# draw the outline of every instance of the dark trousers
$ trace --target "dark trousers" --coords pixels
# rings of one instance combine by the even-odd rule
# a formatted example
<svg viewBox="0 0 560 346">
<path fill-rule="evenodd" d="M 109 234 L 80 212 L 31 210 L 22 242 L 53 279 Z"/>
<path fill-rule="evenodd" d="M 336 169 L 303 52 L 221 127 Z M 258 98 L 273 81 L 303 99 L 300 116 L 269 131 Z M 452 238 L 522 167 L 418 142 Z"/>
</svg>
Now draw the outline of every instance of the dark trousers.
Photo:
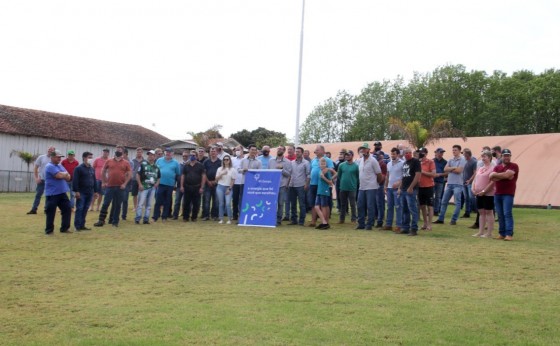
<svg viewBox="0 0 560 346">
<path fill-rule="evenodd" d="M 71 219 L 71 210 L 70 201 L 66 193 L 55 195 L 46 197 L 46 203 L 45 207 L 46 217 L 46 224 L 45 233 L 48 234 L 54 232 L 54 222 L 57 208 L 61 209 L 62 216 L 62 220 L 61 224 L 60 231 L 63 232 L 67 231 L 70 227 Z"/>
<path fill-rule="evenodd" d="M 170 215 L 172 200 L 173 191 L 174 187 L 172 186 L 164 185 L 160 184 L 157 191 L 156 195 L 156 199 L 155 206 L 152 218 L 157 221 L 161 216 L 162 220 L 166 220 Z"/>
<path fill-rule="evenodd" d="M 36 193 L 35 197 L 31 210 L 33 211 L 37 211 L 39 204 L 40 206 L 40 201 L 42 196 L 44 192 L 45 186 L 45 181 L 43 180 L 41 180 L 41 182 L 37 184 L 36 189 Z"/>
<path fill-rule="evenodd" d="M 244 184 L 234 184 L 233 187 L 232 206 L 233 204 L 233 219 L 238 219 L 239 215 L 240 207 L 242 200 L 243 190 Z"/>
<path fill-rule="evenodd" d="M 80 192 L 80 198 L 76 199 L 76 208 L 74 222 L 74 226 L 76 230 L 80 230 L 81 228 L 85 227 L 85 223 L 88 210 L 90 205 L 93 198 L 93 192 Z"/>
<path fill-rule="evenodd" d="M 216 191 L 217 186 L 211 186 L 206 185 L 204 189 L 203 209 L 202 216 L 204 218 L 208 217 L 209 218 L 218 218 L 218 201 Z M 210 207 L 211 204 L 211 209 Z"/>
<path fill-rule="evenodd" d="M 123 193 L 122 210 L 122 219 L 126 221 L 128 208 L 129 197 L 132 186 L 129 182 Z"/>
<path fill-rule="evenodd" d="M 200 185 L 187 185 L 184 187 L 183 200 L 183 220 L 188 220 L 190 216 L 193 221 L 197 219 L 200 207 L 200 201 L 201 197 L 200 190 Z"/>
<path fill-rule="evenodd" d="M 291 219 L 292 223 L 296 223 L 303 225 L 305 221 L 306 213 L 306 202 L 307 194 L 303 186 L 299 187 L 290 187 L 289 190 L 290 197 L 291 215 Z M 299 203 L 299 218 L 298 220 L 297 207 Z"/>
<path fill-rule="evenodd" d="M 105 222 L 108 213 L 109 205 L 111 205 L 111 211 L 109 215 L 109 223 L 113 224 L 118 225 L 119 221 L 120 211 L 125 190 L 120 188 L 120 185 L 115 187 L 107 187 L 105 190 L 105 194 L 102 206 L 100 212 L 99 217 L 99 221 L 103 223 Z"/>
<path fill-rule="evenodd" d="M 175 200 L 174 202 L 172 214 L 174 219 L 178 218 L 180 214 L 181 205 L 184 201 L 183 200 L 183 194 L 180 189 L 181 188 L 177 188 L 175 192 Z M 184 211 L 184 206 L 183 208 L 183 213 Z"/>
</svg>

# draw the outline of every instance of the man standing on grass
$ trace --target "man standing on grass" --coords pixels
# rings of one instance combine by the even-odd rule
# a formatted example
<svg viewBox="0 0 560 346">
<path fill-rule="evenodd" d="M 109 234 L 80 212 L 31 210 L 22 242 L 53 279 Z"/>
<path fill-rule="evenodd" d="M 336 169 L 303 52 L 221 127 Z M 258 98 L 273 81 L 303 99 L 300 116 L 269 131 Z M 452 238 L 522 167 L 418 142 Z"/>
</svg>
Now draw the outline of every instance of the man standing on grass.
<svg viewBox="0 0 560 346">
<path fill-rule="evenodd" d="M 339 183 L 340 189 L 337 195 L 337 200 L 340 201 L 339 224 L 345 223 L 346 215 L 350 209 L 351 221 L 353 223 L 357 222 L 356 203 L 356 194 L 358 189 L 359 171 L 358 165 L 354 160 L 354 154 L 352 150 L 349 150 L 344 153 L 344 160 L 339 164 L 337 172 L 338 173 L 337 180 Z"/>
<path fill-rule="evenodd" d="M 157 188 L 155 205 L 152 219 L 156 222 L 161 217 L 163 223 L 172 215 L 170 214 L 171 210 L 173 191 L 176 185 L 176 179 L 181 174 L 179 162 L 173 158 L 173 149 L 168 146 L 165 150 L 165 156 L 155 160 L 160 172 L 161 177 L 159 186 Z"/>
<path fill-rule="evenodd" d="M 358 208 L 358 224 L 355 229 L 362 230 L 372 230 L 373 224 L 375 223 L 377 211 L 377 195 L 379 188 L 379 184 L 383 179 L 380 166 L 375 155 L 370 155 L 370 148 L 368 143 L 363 143 L 363 145 L 357 149 L 362 152 L 362 157 L 358 160 L 359 174 Z"/>
<path fill-rule="evenodd" d="M 308 189 L 310 180 L 310 166 L 308 161 L 303 158 L 303 153 L 304 149 L 300 147 L 295 149 L 296 159 L 292 163 L 292 175 L 289 182 L 291 217 L 291 221 L 290 225 L 304 225 L 306 214 L 306 193 Z M 297 208 L 299 203 L 299 217 L 298 219 Z"/>
<path fill-rule="evenodd" d="M 155 151 L 151 150 L 148 152 L 147 159 L 141 162 L 136 175 L 136 180 L 139 192 L 139 198 L 136 210 L 135 223 L 139 224 L 141 219 L 143 219 L 143 224 L 149 224 L 149 218 L 154 195 L 160 181 L 161 176 L 159 168 L 155 162 Z"/>
<path fill-rule="evenodd" d="M 197 221 L 200 206 L 201 196 L 204 191 L 204 188 L 206 184 L 206 171 L 203 164 L 198 161 L 195 153 L 191 153 L 188 159 L 188 162 L 184 164 L 180 181 L 180 189 L 183 195 L 183 221 L 186 222 L 190 219 L 193 223 Z"/>
<path fill-rule="evenodd" d="M 132 173 L 133 175 L 131 181 L 131 194 L 133 197 L 134 210 L 136 210 L 138 205 L 138 192 L 139 194 L 138 188 L 139 186 L 136 177 L 140 168 L 140 165 L 145 161 L 143 157 L 143 148 L 139 146 L 136 150 L 136 157 L 132 161 Z"/>
<path fill-rule="evenodd" d="M 281 170 L 281 181 L 278 192 L 277 220 L 277 226 L 281 225 L 284 206 L 285 201 L 288 199 L 288 194 L 289 182 L 291 177 L 292 171 L 292 164 L 288 159 L 284 157 L 285 149 L 284 145 L 279 145 L 277 149 L 277 156 L 269 160 L 268 167 L 270 169 L 277 169 Z"/>
<path fill-rule="evenodd" d="M 105 224 L 105 220 L 108 214 L 109 206 L 112 205 L 111 212 L 109 216 L 109 221 L 114 227 L 118 227 L 122 202 L 128 182 L 132 176 L 130 162 L 123 160 L 123 147 L 117 145 L 114 158 L 107 160 L 101 173 L 102 183 L 102 188 L 105 188 L 105 195 L 102 207 L 101 208 L 98 222 L 93 225 L 96 227 L 101 227 Z"/>
<path fill-rule="evenodd" d="M 463 178 L 462 174 L 466 161 L 461 154 L 461 145 L 454 145 L 452 151 L 454 156 L 448 162 L 444 170 L 445 173 L 448 173 L 448 180 L 441 203 L 441 211 L 438 218 L 433 224 L 443 224 L 447 207 L 452 196 L 454 197 L 455 209 L 450 222 L 450 225 L 455 225 L 460 213 L 463 188 Z"/>
<path fill-rule="evenodd" d="M 217 152 L 215 147 L 210 148 L 210 158 L 203 162 L 206 174 L 206 183 L 204 188 L 203 203 L 202 220 L 205 221 L 213 220 L 218 222 L 218 216 L 219 210 L 218 210 L 217 187 L 216 175 L 218 168 L 220 168 L 222 164 L 221 160 L 217 156 Z"/>
<path fill-rule="evenodd" d="M 418 221 L 419 217 L 418 212 L 417 199 L 419 183 L 421 175 L 421 164 L 419 160 L 413 157 L 413 155 L 410 148 L 403 149 L 405 161 L 403 164 L 403 168 L 402 180 L 398 192 L 401 197 L 402 207 L 402 227 L 399 234 L 407 234 L 410 236 L 416 236 L 418 229 Z"/>
<path fill-rule="evenodd" d="M 52 235 L 54 231 L 54 222 L 57 208 L 61 210 L 62 220 L 60 230 L 61 233 L 71 233 L 70 229 L 71 217 L 71 208 L 67 193 L 69 189 L 68 183 L 71 179 L 69 174 L 60 163 L 63 156 L 58 150 L 53 150 L 50 154 L 51 162 L 46 165 L 44 173 L 45 175 L 45 186 L 46 204 L 45 208 L 46 216 L 46 226 L 45 231 L 46 235 Z"/>
<path fill-rule="evenodd" d="M 511 241 L 514 233 L 514 221 L 512 212 L 516 187 L 516 182 L 518 178 L 519 168 L 516 163 L 511 162 L 511 151 L 508 149 L 503 149 L 501 156 L 502 163 L 496 166 L 490 175 L 490 179 L 495 182 L 496 187 L 494 196 L 496 212 L 498 213 L 499 231 L 499 236 L 495 239 Z"/>
<path fill-rule="evenodd" d="M 385 192 L 387 196 L 387 213 L 386 224 L 383 230 L 392 230 L 396 232 L 400 232 L 402 224 L 402 206 L 401 199 L 398 193 L 402 178 L 403 171 L 402 169 L 404 162 L 399 158 L 400 150 L 395 147 L 391 151 L 391 160 L 387 166 L 387 176 L 385 180 Z M 395 222 L 395 228 L 393 228 L 393 218 Z"/>
<path fill-rule="evenodd" d="M 72 190 L 74 191 L 76 200 L 76 209 L 75 213 L 74 224 L 76 231 L 80 231 L 91 230 L 85 226 L 87 213 L 93 198 L 98 192 L 98 188 L 95 177 L 95 173 L 92 167 L 93 161 L 93 153 L 85 151 L 82 156 L 82 164 L 75 168 L 72 181 Z"/>
<path fill-rule="evenodd" d="M 441 202 L 445 186 L 447 174 L 444 170 L 447 164 L 447 160 L 442 157 L 445 152 L 444 148 L 437 148 L 435 151 L 434 163 L 436 167 L 436 175 L 434 178 L 434 216 L 439 216 L 440 211 L 441 207 Z"/>
<path fill-rule="evenodd" d="M 91 204 L 90 211 L 93 211 L 95 202 L 97 201 L 96 211 L 99 211 L 100 206 L 104 195 L 105 195 L 105 191 L 102 185 L 102 172 L 106 162 L 109 158 L 110 151 L 107 147 L 102 150 L 102 156 L 95 159 L 92 166 L 95 172 L 98 194 L 96 198 L 95 195 Z"/>
<path fill-rule="evenodd" d="M 47 149 L 47 154 L 41 155 L 37 158 L 34 164 L 34 176 L 36 183 L 36 192 L 34 201 L 31 210 L 26 214 L 37 214 L 37 210 L 39 205 L 40 205 L 40 201 L 45 189 L 45 169 L 47 164 L 51 162 L 51 154 L 55 149 L 54 145 Z"/>
<path fill-rule="evenodd" d="M 312 219 L 308 226 L 311 227 L 316 227 L 317 218 L 318 216 L 317 211 L 314 207 L 317 195 L 318 184 L 319 184 L 321 173 L 320 161 L 324 156 L 325 160 L 327 169 L 334 169 L 334 162 L 329 158 L 325 157 L 325 148 L 321 145 L 317 145 L 315 151 L 316 157 L 311 161 L 310 166 L 311 173 L 310 180 L 310 187 L 308 193 L 308 203 L 307 207 L 311 209 L 312 215 Z M 330 210 L 328 214 L 324 216 L 327 220 L 330 219 Z M 328 198 L 333 198 L 330 194 Z"/>
<path fill-rule="evenodd" d="M 61 164 L 71 176 L 71 180 L 73 177 L 74 171 L 76 167 L 80 164 L 75 158 L 75 151 L 73 150 L 68 150 L 67 153 L 67 158 L 63 160 L 62 160 Z M 71 209 L 75 208 L 75 197 L 74 192 L 72 189 L 72 181 L 71 181 L 67 184 L 69 184 L 70 194 L 70 199 Z"/>
</svg>

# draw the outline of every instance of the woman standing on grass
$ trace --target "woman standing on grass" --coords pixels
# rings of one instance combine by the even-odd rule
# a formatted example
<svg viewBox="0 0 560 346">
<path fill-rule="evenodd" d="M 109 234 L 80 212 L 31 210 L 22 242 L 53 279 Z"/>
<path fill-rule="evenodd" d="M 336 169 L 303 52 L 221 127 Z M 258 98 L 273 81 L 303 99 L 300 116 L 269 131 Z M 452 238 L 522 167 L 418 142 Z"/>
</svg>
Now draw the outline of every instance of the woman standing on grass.
<svg viewBox="0 0 560 346">
<path fill-rule="evenodd" d="M 320 178 L 318 184 L 317 192 L 317 196 L 315 202 L 315 209 L 317 214 L 321 221 L 321 224 L 316 227 L 316 229 L 329 229 L 330 227 L 328 220 L 330 216 L 329 199 L 331 199 L 331 188 L 333 185 L 333 180 L 337 177 L 337 172 L 331 168 L 327 168 L 327 162 L 324 157 L 319 160 L 320 170 Z"/>
<path fill-rule="evenodd" d="M 489 179 L 489 175 L 493 172 L 494 166 L 492 162 L 492 155 L 490 151 L 483 151 L 482 156 L 483 166 L 478 169 L 472 187 L 472 191 L 476 198 L 477 206 L 479 213 L 479 232 L 473 235 L 473 237 L 492 238 L 492 233 L 494 225 L 494 201 L 495 183 Z"/>
<path fill-rule="evenodd" d="M 227 213 L 228 219 L 227 224 L 231 224 L 232 216 L 231 202 L 232 198 L 232 191 L 236 176 L 236 170 L 232 166 L 231 158 L 229 155 L 225 155 L 222 160 L 222 166 L 217 169 L 216 176 L 216 180 L 218 183 L 216 192 L 219 204 L 219 224 L 223 224 L 224 208 L 227 208 Z"/>
</svg>

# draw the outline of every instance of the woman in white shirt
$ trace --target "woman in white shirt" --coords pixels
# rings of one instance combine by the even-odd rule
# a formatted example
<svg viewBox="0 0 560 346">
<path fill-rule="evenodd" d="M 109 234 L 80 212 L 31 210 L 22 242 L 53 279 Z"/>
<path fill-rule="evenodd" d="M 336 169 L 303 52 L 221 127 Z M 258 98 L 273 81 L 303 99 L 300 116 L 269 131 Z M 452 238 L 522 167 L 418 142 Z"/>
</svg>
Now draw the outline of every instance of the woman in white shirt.
<svg viewBox="0 0 560 346">
<path fill-rule="evenodd" d="M 231 156 L 225 155 L 222 160 L 222 166 L 218 168 L 216 175 L 216 180 L 218 183 L 216 192 L 219 204 L 219 224 L 223 224 L 224 209 L 226 208 L 227 212 L 228 219 L 227 224 L 231 224 L 232 214 L 231 203 L 232 195 L 232 191 L 236 176 L 237 172 L 232 166 Z"/>
</svg>

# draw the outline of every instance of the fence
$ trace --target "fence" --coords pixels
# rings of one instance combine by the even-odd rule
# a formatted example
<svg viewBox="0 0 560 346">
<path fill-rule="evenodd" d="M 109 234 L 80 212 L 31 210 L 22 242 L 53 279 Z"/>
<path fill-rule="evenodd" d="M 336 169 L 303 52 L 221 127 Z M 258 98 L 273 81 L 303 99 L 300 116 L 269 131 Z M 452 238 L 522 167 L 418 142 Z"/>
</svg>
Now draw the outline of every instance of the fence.
<svg viewBox="0 0 560 346">
<path fill-rule="evenodd" d="M 0 192 L 28 192 L 35 191 L 36 183 L 32 172 L 18 171 L 12 171 L 0 170 Z"/>
</svg>

